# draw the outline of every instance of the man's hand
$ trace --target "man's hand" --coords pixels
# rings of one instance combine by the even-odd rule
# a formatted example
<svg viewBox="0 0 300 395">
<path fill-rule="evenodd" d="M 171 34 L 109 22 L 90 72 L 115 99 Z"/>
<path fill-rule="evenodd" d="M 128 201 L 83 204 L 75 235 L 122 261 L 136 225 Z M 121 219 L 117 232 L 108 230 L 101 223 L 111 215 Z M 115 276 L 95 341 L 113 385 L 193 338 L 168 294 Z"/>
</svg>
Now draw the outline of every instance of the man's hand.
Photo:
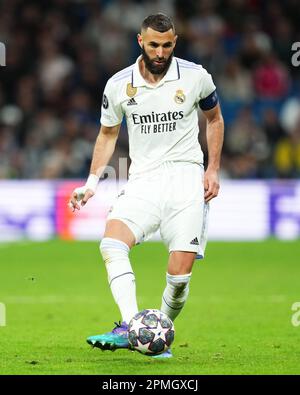
<svg viewBox="0 0 300 395">
<path fill-rule="evenodd" d="M 76 188 L 73 192 L 71 196 L 71 198 L 68 204 L 68 206 L 72 209 L 73 213 L 76 209 L 80 211 L 80 205 L 77 203 L 81 201 L 81 206 L 84 206 L 91 197 L 95 194 L 99 180 L 98 176 L 94 174 L 90 174 L 85 185 L 81 187 Z"/>
<path fill-rule="evenodd" d="M 82 201 L 80 202 L 81 206 L 84 206 L 91 197 L 94 196 L 94 192 L 90 189 L 89 189 L 85 186 L 81 187 L 79 187 L 74 190 L 71 196 L 71 198 L 68 205 L 72 210 L 73 213 L 76 209 L 80 211 L 80 206 L 78 202 Z"/>
<path fill-rule="evenodd" d="M 219 189 L 220 188 L 219 181 L 218 171 L 209 169 L 207 169 L 204 175 L 204 188 L 205 192 L 204 196 L 205 200 L 206 203 L 218 195 Z"/>
</svg>

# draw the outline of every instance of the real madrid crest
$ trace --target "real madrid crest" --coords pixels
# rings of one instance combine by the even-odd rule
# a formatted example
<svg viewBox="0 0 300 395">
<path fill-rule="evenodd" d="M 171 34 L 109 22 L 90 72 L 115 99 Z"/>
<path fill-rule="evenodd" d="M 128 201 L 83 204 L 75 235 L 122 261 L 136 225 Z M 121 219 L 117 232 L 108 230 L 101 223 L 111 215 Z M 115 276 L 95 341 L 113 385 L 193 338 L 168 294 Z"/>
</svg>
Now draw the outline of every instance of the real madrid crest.
<svg viewBox="0 0 300 395">
<path fill-rule="evenodd" d="M 177 90 L 175 95 L 174 98 L 174 99 L 177 104 L 181 104 L 184 103 L 184 102 L 186 98 L 183 92 L 183 90 Z"/>
<path fill-rule="evenodd" d="M 132 97 L 134 97 L 135 96 L 137 92 L 137 88 L 132 86 L 132 84 L 130 83 L 127 84 L 126 92 L 127 96 Z"/>
</svg>

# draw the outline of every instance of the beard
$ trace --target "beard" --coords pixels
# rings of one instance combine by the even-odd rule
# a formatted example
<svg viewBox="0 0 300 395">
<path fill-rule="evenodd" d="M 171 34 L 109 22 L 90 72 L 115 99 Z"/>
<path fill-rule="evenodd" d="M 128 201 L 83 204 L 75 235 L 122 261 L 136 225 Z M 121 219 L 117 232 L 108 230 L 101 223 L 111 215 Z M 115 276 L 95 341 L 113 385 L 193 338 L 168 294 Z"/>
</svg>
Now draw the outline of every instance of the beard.
<svg viewBox="0 0 300 395">
<path fill-rule="evenodd" d="M 145 63 L 145 67 L 150 71 L 150 73 L 158 75 L 161 74 L 165 73 L 168 69 L 172 61 L 173 56 L 174 52 L 172 52 L 168 59 L 163 59 L 165 58 L 151 60 L 149 56 L 147 54 L 143 46 L 141 50 L 142 54 L 142 57 Z M 155 64 L 154 62 L 155 60 L 163 62 L 160 64 Z"/>
</svg>

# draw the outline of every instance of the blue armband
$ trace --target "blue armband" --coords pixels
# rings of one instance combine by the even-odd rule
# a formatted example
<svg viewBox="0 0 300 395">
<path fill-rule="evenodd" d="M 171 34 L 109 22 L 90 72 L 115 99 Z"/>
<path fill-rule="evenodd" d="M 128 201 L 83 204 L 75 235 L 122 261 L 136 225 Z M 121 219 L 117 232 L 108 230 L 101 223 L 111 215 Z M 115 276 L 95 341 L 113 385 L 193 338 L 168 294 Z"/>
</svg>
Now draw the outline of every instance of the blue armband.
<svg viewBox="0 0 300 395">
<path fill-rule="evenodd" d="M 200 108 L 204 111 L 210 110 L 215 107 L 218 103 L 218 96 L 216 90 L 210 94 L 210 95 L 205 98 L 200 100 L 199 103 Z"/>
</svg>

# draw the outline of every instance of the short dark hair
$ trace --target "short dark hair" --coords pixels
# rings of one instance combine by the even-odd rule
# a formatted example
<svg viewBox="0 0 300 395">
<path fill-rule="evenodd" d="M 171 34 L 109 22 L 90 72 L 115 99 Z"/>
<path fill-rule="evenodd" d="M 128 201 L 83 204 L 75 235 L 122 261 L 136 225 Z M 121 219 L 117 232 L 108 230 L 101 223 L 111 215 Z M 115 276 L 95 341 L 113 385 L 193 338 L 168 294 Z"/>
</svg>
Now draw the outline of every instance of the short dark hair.
<svg viewBox="0 0 300 395">
<path fill-rule="evenodd" d="M 175 32 L 175 28 L 171 18 L 166 15 L 162 13 L 156 13 L 158 14 L 154 14 L 150 15 L 144 19 L 143 24 L 142 22 L 141 30 L 145 30 L 150 27 L 154 30 L 162 33 L 170 30 L 171 29 Z"/>
</svg>

